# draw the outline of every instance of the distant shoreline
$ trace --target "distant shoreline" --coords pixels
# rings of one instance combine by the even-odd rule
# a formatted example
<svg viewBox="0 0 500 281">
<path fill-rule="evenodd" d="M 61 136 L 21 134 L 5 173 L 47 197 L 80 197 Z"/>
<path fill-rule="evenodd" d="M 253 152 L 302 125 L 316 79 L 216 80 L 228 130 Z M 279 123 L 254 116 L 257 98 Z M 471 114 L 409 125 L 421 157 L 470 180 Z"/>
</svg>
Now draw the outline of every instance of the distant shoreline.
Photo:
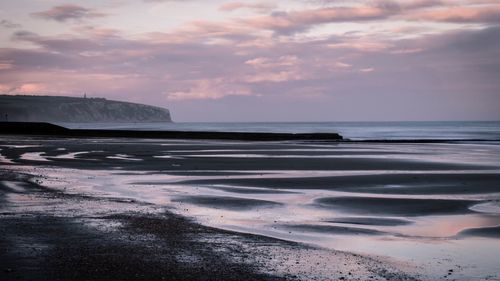
<svg viewBox="0 0 500 281">
<path fill-rule="evenodd" d="M 62 121 L 67 122 L 123 122 L 172 122 L 169 110 L 161 107 L 143 104 L 114 100 L 110 100 L 99 97 L 36 96 L 15 95 L 0 95 L 0 120 L 4 121 L 29 122 L 51 122 L 53 123 Z"/>
</svg>

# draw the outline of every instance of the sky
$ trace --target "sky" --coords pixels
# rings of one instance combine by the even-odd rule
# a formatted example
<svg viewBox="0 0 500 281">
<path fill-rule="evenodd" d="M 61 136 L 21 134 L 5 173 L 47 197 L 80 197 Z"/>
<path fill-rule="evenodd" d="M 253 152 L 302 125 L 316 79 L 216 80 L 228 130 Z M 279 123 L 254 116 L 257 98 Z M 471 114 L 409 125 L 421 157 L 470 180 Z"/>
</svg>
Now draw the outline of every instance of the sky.
<svg viewBox="0 0 500 281">
<path fill-rule="evenodd" d="M 273 1 L 227 0 L 89 0 L 85 1 L 35 0 L 0 0 L 0 94 L 87 96 L 142 103 L 169 108 L 176 122 L 329 121 L 496 120 L 500 120 L 500 0 L 279 0 Z"/>
</svg>

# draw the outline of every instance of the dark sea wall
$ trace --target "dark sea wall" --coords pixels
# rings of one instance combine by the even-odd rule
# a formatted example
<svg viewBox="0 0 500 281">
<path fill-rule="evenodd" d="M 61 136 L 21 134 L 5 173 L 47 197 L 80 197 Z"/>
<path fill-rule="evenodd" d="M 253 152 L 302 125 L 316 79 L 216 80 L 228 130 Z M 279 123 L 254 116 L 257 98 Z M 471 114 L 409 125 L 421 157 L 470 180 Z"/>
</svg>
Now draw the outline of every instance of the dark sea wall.
<svg viewBox="0 0 500 281">
<path fill-rule="evenodd" d="M 0 121 L 46 122 L 73 122 L 77 123 L 98 122 L 171 122 L 170 113 L 168 109 L 146 105 L 133 103 L 109 100 L 102 98 L 82 98 L 50 96 L 22 96 L 0 95 Z"/>
<path fill-rule="evenodd" d="M 70 129 L 60 126 L 48 123 L 40 122 L 4 122 L 0 121 L 0 135 L 38 135 L 59 137 L 82 138 L 88 137 L 123 138 L 150 138 L 173 139 L 231 140 L 254 141 L 281 141 L 292 140 L 315 141 L 339 141 L 343 139 L 342 136 L 336 133 L 261 133 L 241 132 L 221 132 L 199 131 L 159 131 L 125 130 L 107 130 L 99 129 L 95 130 L 89 129 Z"/>
</svg>

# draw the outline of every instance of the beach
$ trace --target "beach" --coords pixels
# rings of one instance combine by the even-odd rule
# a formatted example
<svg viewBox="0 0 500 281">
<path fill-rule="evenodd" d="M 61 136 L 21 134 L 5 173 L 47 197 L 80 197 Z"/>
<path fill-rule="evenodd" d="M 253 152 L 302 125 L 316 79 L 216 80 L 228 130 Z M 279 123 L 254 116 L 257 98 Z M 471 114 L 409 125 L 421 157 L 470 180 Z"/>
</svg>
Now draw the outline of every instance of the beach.
<svg viewBox="0 0 500 281">
<path fill-rule="evenodd" d="M 203 140 L 34 136 L 5 135 L 0 138 L 0 207 L 2 280 L 30 280 L 34 278 L 49 280 L 247 280 L 499 280 L 500 265 L 496 262 L 500 248 L 500 146 L 495 141 L 475 142 L 460 141 L 420 143 L 411 141 L 395 142 L 367 142 L 296 140 L 267 141 Z"/>
<path fill-rule="evenodd" d="M 188 0 L 37 1 L 0 1 L 0 281 L 30 280 L 45 281 L 138 280 L 211 281 L 282 281 L 500 281 L 500 0 L 279 0 Z"/>
</svg>

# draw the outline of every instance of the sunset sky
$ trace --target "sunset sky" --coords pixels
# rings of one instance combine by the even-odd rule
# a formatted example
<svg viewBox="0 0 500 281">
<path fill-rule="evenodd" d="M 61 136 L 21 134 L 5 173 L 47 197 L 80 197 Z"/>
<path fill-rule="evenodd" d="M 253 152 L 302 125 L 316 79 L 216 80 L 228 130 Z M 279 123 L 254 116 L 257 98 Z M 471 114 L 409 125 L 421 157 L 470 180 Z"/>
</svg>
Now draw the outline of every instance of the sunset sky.
<svg viewBox="0 0 500 281">
<path fill-rule="evenodd" d="M 396 1 L 374 0 L 361 1 L 323 0 L 229 1 L 209 0 L 116 0 L 112 1 L 0 0 L 0 93 L 82 96 L 85 91 L 90 96 L 144 103 L 170 108 L 175 121 L 340 121 L 383 120 L 500 120 L 500 0 L 420 0 Z"/>
</svg>

